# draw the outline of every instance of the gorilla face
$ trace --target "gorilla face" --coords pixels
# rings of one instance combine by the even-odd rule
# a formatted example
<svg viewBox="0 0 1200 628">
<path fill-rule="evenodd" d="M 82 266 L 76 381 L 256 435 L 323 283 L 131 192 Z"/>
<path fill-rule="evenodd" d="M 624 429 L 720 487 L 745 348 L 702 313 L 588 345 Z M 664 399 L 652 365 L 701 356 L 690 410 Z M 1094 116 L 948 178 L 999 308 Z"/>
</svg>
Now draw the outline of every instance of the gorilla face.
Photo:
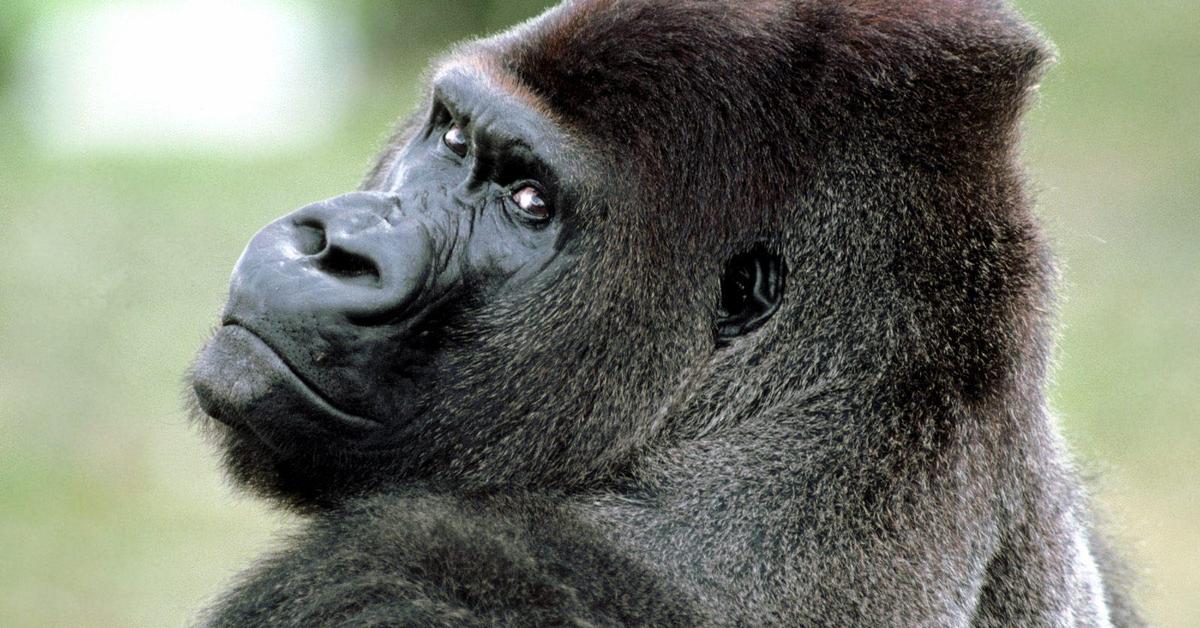
<svg viewBox="0 0 1200 628">
<path fill-rule="evenodd" d="M 428 115 L 404 128 L 359 191 L 310 205 L 269 224 L 252 239 L 236 266 L 221 327 L 200 354 L 193 371 L 193 386 L 202 412 L 219 422 L 229 467 L 236 479 L 292 501 L 337 501 L 359 489 L 392 479 L 424 478 L 527 483 L 549 476 L 581 482 L 644 440 L 651 407 L 639 407 L 637 399 L 662 399 L 689 355 L 709 351 L 762 325 L 783 299 L 780 261 L 760 249 L 731 258 L 724 278 L 702 276 L 678 263 L 640 269 L 628 277 L 608 259 L 628 257 L 633 246 L 605 227 L 604 218 L 620 205 L 610 198 L 631 187 L 608 174 L 547 113 L 545 104 L 471 63 L 449 63 L 433 80 Z M 691 300 L 668 302 L 673 286 Z M 661 375 L 631 381 L 623 372 Z M 655 325 L 668 328 L 652 337 L 643 332 Z"/>
<path fill-rule="evenodd" d="M 452 318 L 465 315 L 477 303 L 513 297 L 534 284 L 553 280 L 570 261 L 563 227 L 570 203 L 555 162 L 565 143 L 557 130 L 542 116 L 463 71 L 446 71 L 435 81 L 432 113 L 362 190 L 310 205 L 269 224 L 252 239 L 235 269 L 221 328 L 202 352 L 195 367 L 194 388 L 205 413 L 286 455 L 298 448 L 336 450 L 337 446 L 369 448 L 421 413 L 430 396 L 421 394 L 440 377 L 436 356 L 448 339 L 439 330 Z"/>
</svg>

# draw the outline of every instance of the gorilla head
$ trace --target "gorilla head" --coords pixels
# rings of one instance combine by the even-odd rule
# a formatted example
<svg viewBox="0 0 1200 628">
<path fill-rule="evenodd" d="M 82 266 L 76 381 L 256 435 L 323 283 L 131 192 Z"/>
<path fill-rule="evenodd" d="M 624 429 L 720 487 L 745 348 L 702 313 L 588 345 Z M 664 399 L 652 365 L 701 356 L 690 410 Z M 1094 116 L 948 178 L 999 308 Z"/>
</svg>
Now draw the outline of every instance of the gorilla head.
<svg viewBox="0 0 1200 628">
<path fill-rule="evenodd" d="M 508 33 L 461 47 L 436 65 L 424 109 L 403 126 L 358 191 L 305 207 L 267 226 L 252 240 L 236 268 L 222 326 L 196 363 L 194 383 L 203 410 L 222 424 L 230 466 L 242 481 L 301 503 L 322 504 L 392 481 L 577 488 L 608 479 L 649 450 L 735 424 L 806 390 L 853 391 L 840 401 L 875 415 L 881 407 L 918 407 L 931 421 L 904 421 L 887 438 L 950 438 L 940 407 L 993 402 L 1016 392 L 1017 368 L 1040 370 L 1041 315 L 1048 265 L 1010 157 L 1015 123 L 1045 56 L 1038 39 L 1012 15 L 988 2 L 758 2 L 589 0 L 570 3 Z M 889 430 L 890 414 L 863 427 Z"/>
<path fill-rule="evenodd" d="M 653 3 L 626 3 L 620 22 L 596 23 L 588 16 L 608 3 L 570 5 L 516 31 L 461 48 L 437 65 L 424 111 L 405 124 L 359 190 L 303 208 L 268 225 L 250 243 L 235 270 L 220 329 L 196 362 L 193 381 L 203 411 L 222 423 L 229 463 L 240 479 L 280 495 L 319 502 L 391 479 L 576 486 L 610 474 L 663 431 L 704 371 L 728 351 L 746 352 L 744 336 L 757 333 L 784 300 L 783 221 L 795 221 L 803 172 L 813 160 L 805 121 L 794 116 L 806 80 L 775 84 L 785 70 L 811 65 L 815 49 L 769 50 L 783 42 L 760 33 L 762 15 L 715 15 Z M 731 82 L 728 71 L 758 65 L 755 75 Z"/>
<path fill-rule="evenodd" d="M 945 392 L 977 400 L 1002 389 L 1028 327 L 1021 304 L 1041 299 L 1042 255 L 1007 155 L 1012 127 L 1044 56 L 1036 38 L 1012 17 L 981 2 L 955 4 L 951 14 L 927 1 L 890 9 L 873 2 L 682 2 L 574 1 L 508 33 L 461 47 L 436 65 L 424 110 L 404 124 L 359 190 L 300 209 L 267 226 L 251 241 L 236 268 L 222 326 L 198 359 L 193 380 L 203 411 L 220 422 L 230 467 L 243 482 L 301 503 L 320 504 L 391 481 L 578 487 L 608 478 L 650 446 L 736 423 L 782 396 L 841 373 L 896 376 L 855 396 L 856 404 Z"/>
</svg>

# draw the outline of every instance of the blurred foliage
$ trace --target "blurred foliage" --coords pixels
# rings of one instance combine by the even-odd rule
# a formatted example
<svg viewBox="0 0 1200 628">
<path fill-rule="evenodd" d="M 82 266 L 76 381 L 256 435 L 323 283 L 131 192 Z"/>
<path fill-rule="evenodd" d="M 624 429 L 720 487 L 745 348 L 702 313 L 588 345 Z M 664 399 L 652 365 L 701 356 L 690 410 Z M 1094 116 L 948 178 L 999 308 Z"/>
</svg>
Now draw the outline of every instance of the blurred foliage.
<svg viewBox="0 0 1200 628">
<path fill-rule="evenodd" d="M 5 84 L 11 77 L 16 51 L 22 36 L 29 28 L 34 21 L 36 3 L 20 0 L 11 0 L 0 4 L 0 85 Z"/>
<path fill-rule="evenodd" d="M 410 109 L 426 59 L 457 39 L 489 32 L 538 12 L 547 3 L 533 0 L 407 0 L 391 3 L 357 0 L 336 5 L 360 21 L 369 44 L 373 78 L 354 117 L 327 145 L 291 154 L 253 157 L 46 157 L 29 144 L 11 100 L 0 100 L 0 365 L 0 542 L 6 565 L 0 572 L 0 626 L 154 626 L 182 624 L 291 522 L 252 500 L 233 498 L 222 480 L 214 455 L 184 419 L 182 373 L 214 322 L 233 261 L 252 232 L 287 209 L 354 187 L 395 116 Z M 1064 260 L 1063 329 L 1052 401 L 1081 460 L 1102 472 L 1099 493 L 1121 538 L 1144 573 L 1143 600 L 1160 626 L 1200 626 L 1200 469 L 1200 155 L 1200 3 L 1181 0 L 1108 0 L 1083 4 L 1055 0 L 1018 0 L 1018 4 L 1058 42 L 1062 61 L 1048 76 L 1029 122 L 1025 152 L 1044 218 Z M 0 4 L 0 91 L 13 75 L 18 40 L 52 3 L 11 0 Z"/>
<path fill-rule="evenodd" d="M 537 14 L 553 3 L 543 0 L 456 0 L 452 2 L 441 0 L 405 0 L 401 5 L 403 9 L 397 10 L 398 3 L 376 2 L 358 2 L 358 10 L 372 49 L 387 66 L 413 49 L 412 43 L 427 45 L 431 42 L 453 42 L 465 36 L 485 34 L 512 25 Z"/>
</svg>

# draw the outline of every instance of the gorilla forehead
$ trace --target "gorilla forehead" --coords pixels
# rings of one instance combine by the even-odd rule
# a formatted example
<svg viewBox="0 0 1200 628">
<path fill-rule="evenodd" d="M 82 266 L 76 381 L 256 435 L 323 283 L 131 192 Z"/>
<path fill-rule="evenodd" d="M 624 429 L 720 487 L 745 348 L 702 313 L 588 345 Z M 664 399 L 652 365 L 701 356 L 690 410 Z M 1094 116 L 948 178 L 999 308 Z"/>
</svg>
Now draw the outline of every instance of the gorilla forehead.
<svg viewBox="0 0 1200 628">
<path fill-rule="evenodd" d="M 563 4 L 519 27 L 461 49 L 462 53 L 485 59 L 495 81 L 585 143 L 597 157 L 588 166 L 613 170 L 610 180 L 629 181 L 643 233 L 657 240 L 666 229 L 676 229 L 676 243 L 699 244 L 707 250 L 737 238 L 761 239 L 778 233 L 781 221 L 793 221 L 797 198 L 811 189 L 812 171 L 828 164 L 845 164 L 876 179 L 902 175 L 906 168 L 953 169 L 969 174 L 955 184 L 977 180 L 1013 142 L 1013 131 L 1030 90 L 1051 56 L 1041 38 L 1000 1 L 950 0 L 898 3 L 869 0 L 763 0 L 745 3 L 720 0 L 579 0 Z"/>
<path fill-rule="evenodd" d="M 787 3 L 657 2 L 618 0 L 586 0 L 563 4 L 533 22 L 483 43 L 495 53 L 500 64 L 534 92 L 562 119 L 598 139 L 600 144 L 622 150 L 659 147 L 677 149 L 699 131 L 715 132 L 737 126 L 744 114 L 763 114 L 772 92 L 789 89 L 771 70 L 792 73 L 792 79 L 799 79 L 807 57 L 816 51 L 793 33 L 776 33 L 761 28 L 762 7 L 769 4 L 777 11 L 792 11 Z M 654 128 L 666 133 L 649 133 Z"/>
<path fill-rule="evenodd" d="M 958 99 L 965 91 L 1002 90 L 1011 85 L 989 86 L 977 77 L 1000 70 L 996 78 L 1020 78 L 1050 57 L 1041 38 L 999 0 L 927 0 L 915 2 L 882 2 L 878 0 L 763 0 L 736 2 L 725 0 L 576 0 L 556 7 L 539 18 L 481 44 L 495 52 L 503 64 L 558 114 L 605 135 L 606 142 L 631 136 L 621 131 L 636 123 L 660 123 L 705 114 L 720 127 L 679 128 L 676 137 L 685 138 L 684 130 L 736 128 L 744 114 L 768 120 L 787 117 L 779 128 L 796 128 L 796 119 L 781 115 L 799 113 L 812 98 L 836 98 L 853 85 L 879 93 L 894 90 L 913 92 L 928 82 Z M 920 112 L 929 102 L 895 97 L 893 103 Z M 946 84 L 941 80 L 958 72 L 962 80 Z"/>
</svg>

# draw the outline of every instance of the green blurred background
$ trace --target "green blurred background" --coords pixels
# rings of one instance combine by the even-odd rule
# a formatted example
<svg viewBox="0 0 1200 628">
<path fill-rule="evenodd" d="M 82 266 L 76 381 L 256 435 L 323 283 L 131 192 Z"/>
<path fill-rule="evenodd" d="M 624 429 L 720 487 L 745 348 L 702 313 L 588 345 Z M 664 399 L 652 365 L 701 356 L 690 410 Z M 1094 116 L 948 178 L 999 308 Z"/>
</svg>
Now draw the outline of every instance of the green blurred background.
<svg viewBox="0 0 1200 628">
<path fill-rule="evenodd" d="M 541 10 L 540 0 L 416 0 L 322 4 L 291 0 L 125 2 L 8 0 L 0 6 L 0 625 L 162 626 L 182 624 L 292 522 L 226 487 L 213 454 L 183 418 L 181 374 L 214 323 L 232 264 L 249 236 L 272 217 L 355 186 L 394 118 L 412 108 L 425 59 L 462 37 L 493 31 Z M 1082 463 L 1098 473 L 1096 488 L 1120 537 L 1143 574 L 1142 600 L 1151 617 L 1162 626 L 1200 626 L 1200 172 L 1200 3 L 1193 0 L 1018 0 L 1020 7 L 1057 42 L 1061 57 L 1029 119 L 1025 153 L 1039 192 L 1040 211 L 1065 261 L 1063 320 L 1052 402 Z M 231 34 L 222 24 L 252 25 Z"/>
</svg>

